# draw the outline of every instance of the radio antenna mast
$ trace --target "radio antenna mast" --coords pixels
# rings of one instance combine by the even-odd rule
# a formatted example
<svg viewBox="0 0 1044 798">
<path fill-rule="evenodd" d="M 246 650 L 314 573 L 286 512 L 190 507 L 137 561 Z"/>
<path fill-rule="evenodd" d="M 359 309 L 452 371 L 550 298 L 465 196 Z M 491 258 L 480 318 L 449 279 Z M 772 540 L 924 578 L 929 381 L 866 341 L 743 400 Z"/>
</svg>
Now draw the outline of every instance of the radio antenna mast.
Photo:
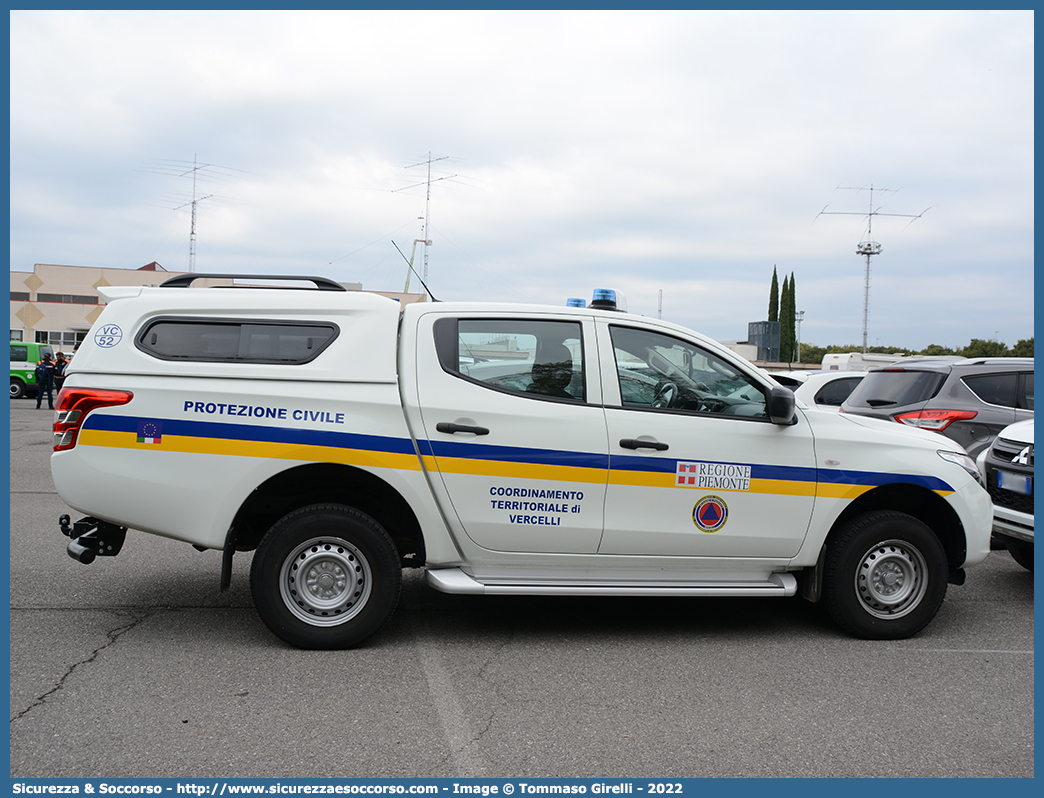
<svg viewBox="0 0 1044 798">
<path fill-rule="evenodd" d="M 881 244 L 873 241 L 872 234 L 872 222 L 874 216 L 906 217 L 914 220 L 922 216 L 931 208 L 927 208 L 919 214 L 904 214 L 882 213 L 879 209 L 875 210 L 873 203 L 873 194 L 875 187 L 871 183 L 870 186 L 860 188 L 839 186 L 837 189 L 861 191 L 868 190 L 870 199 L 869 209 L 868 213 L 852 212 L 830 212 L 826 210 L 827 205 L 817 216 L 822 215 L 858 215 L 867 217 L 866 230 L 856 249 L 856 254 L 865 256 L 864 299 L 862 341 L 862 353 L 867 354 L 869 303 L 871 264 L 871 257 L 879 254 L 882 250 Z M 899 189 L 877 188 L 878 192 L 895 192 Z"/>
<path fill-rule="evenodd" d="M 197 183 L 234 183 L 239 176 L 252 174 L 241 170 L 209 163 L 199 163 L 195 155 L 192 162 L 176 160 L 154 160 L 147 163 L 139 171 L 180 178 L 192 177 L 192 192 L 190 200 L 174 208 L 176 210 L 191 206 L 190 246 L 188 272 L 194 272 L 195 268 L 196 233 L 197 208 L 199 203 L 209 198 L 229 199 L 212 193 L 201 197 L 197 195 Z M 180 196 L 175 195 L 176 199 L 184 198 L 183 192 Z"/>
<path fill-rule="evenodd" d="M 186 176 L 191 173 L 192 177 L 192 200 L 189 202 L 175 208 L 175 210 L 191 205 L 191 217 L 189 259 L 188 271 L 192 274 L 195 270 L 196 229 L 197 207 L 198 203 L 213 196 L 212 194 L 197 198 L 196 191 L 197 174 L 200 169 L 207 168 L 209 164 L 198 164 L 194 155 L 193 165 L 191 169 L 182 173 L 180 176 Z"/>
<path fill-rule="evenodd" d="M 431 163 L 449 159 L 449 155 L 436 158 L 432 158 L 430 150 L 426 160 L 406 167 L 408 169 L 426 165 L 427 169 L 427 176 L 425 181 L 396 189 L 393 193 L 424 185 L 426 186 L 426 199 L 423 232 L 423 238 L 414 240 L 414 248 L 418 242 L 424 244 L 423 265 L 423 282 L 428 280 L 428 249 L 432 244 L 430 232 L 430 210 L 431 188 L 432 183 L 457 177 L 456 174 L 439 177 L 433 180 L 431 176 Z M 410 262 L 412 263 L 412 256 Z"/>
</svg>

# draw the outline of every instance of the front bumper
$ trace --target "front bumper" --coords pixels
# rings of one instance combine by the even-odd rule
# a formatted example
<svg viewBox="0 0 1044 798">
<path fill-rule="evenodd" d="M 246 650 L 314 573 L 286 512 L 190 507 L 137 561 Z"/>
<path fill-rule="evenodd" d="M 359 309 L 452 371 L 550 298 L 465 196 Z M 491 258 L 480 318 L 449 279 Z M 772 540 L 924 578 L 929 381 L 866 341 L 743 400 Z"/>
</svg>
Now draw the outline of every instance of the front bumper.
<svg viewBox="0 0 1044 798">
<path fill-rule="evenodd" d="M 995 504 L 992 530 L 994 535 L 1012 538 L 1032 543 L 1034 539 L 1034 519 L 1033 515 L 1006 508 Z"/>
</svg>

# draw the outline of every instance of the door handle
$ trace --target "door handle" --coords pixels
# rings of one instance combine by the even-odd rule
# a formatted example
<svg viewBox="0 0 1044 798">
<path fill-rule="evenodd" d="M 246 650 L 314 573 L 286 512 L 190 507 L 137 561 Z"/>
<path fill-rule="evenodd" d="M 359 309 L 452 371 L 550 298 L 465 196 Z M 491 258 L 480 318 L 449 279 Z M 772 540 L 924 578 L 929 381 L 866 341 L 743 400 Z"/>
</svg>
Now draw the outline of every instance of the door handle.
<svg viewBox="0 0 1044 798">
<path fill-rule="evenodd" d="M 487 427 L 464 425 L 447 422 L 439 422 L 436 426 L 436 430 L 441 433 L 452 434 L 459 432 L 471 433 L 477 435 L 488 435 L 490 431 Z"/>
<path fill-rule="evenodd" d="M 635 450 L 644 448 L 653 449 L 659 451 L 665 451 L 669 449 L 669 445 L 666 443 L 640 440 L 636 439 L 621 439 L 619 445 L 624 448 Z"/>
</svg>

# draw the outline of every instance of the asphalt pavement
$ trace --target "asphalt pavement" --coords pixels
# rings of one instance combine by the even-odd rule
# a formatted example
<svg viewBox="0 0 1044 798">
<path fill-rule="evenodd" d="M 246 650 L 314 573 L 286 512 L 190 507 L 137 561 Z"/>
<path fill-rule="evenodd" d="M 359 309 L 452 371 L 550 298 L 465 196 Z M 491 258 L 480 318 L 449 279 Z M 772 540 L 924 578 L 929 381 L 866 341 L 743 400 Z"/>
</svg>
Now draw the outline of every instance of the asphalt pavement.
<svg viewBox="0 0 1044 798">
<path fill-rule="evenodd" d="M 443 595 L 427 587 L 420 571 L 406 571 L 400 607 L 382 631 L 359 649 L 337 653 L 294 650 L 270 634 L 254 613 L 248 581 L 251 554 L 237 554 L 231 590 L 219 592 L 220 553 L 131 531 L 121 554 L 84 566 L 67 556 L 57 517 L 70 510 L 55 493 L 49 470 L 52 414 L 28 400 L 11 401 L 11 610 L 10 775 L 14 778 L 222 777 L 267 778 L 312 777 L 1033 777 L 1033 577 L 1001 550 L 970 571 L 965 586 L 951 586 L 943 608 L 927 629 L 909 641 L 874 642 L 851 639 L 834 628 L 817 606 L 795 599 L 480 597 Z"/>
</svg>

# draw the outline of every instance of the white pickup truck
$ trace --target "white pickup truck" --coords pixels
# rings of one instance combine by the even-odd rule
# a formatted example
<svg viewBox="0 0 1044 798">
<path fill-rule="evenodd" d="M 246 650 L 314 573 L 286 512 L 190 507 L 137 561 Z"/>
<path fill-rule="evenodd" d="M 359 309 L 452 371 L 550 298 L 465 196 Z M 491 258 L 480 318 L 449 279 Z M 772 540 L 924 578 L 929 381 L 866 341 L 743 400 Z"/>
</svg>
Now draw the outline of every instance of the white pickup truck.
<svg viewBox="0 0 1044 798">
<path fill-rule="evenodd" d="M 100 288 L 107 305 L 77 354 L 57 402 L 52 477 L 62 499 L 89 517 L 59 519 L 72 557 L 82 562 L 119 553 L 129 528 L 224 552 L 221 587 L 228 587 L 234 551 L 253 551 L 251 586 L 257 612 L 272 632 L 295 647 L 346 649 L 378 630 L 398 603 L 403 567 L 425 568 L 430 587 L 449 593 L 662 596 L 799 596 L 822 603 L 844 631 L 866 638 L 903 638 L 919 632 L 936 614 L 948 588 L 989 553 L 992 506 L 973 461 L 949 439 L 883 422 L 806 408 L 762 371 L 709 339 L 674 324 L 617 312 L 610 293 L 588 307 L 446 303 L 400 304 L 319 278 L 305 278 L 310 287 L 191 287 L 191 274 L 157 287 Z"/>
</svg>

